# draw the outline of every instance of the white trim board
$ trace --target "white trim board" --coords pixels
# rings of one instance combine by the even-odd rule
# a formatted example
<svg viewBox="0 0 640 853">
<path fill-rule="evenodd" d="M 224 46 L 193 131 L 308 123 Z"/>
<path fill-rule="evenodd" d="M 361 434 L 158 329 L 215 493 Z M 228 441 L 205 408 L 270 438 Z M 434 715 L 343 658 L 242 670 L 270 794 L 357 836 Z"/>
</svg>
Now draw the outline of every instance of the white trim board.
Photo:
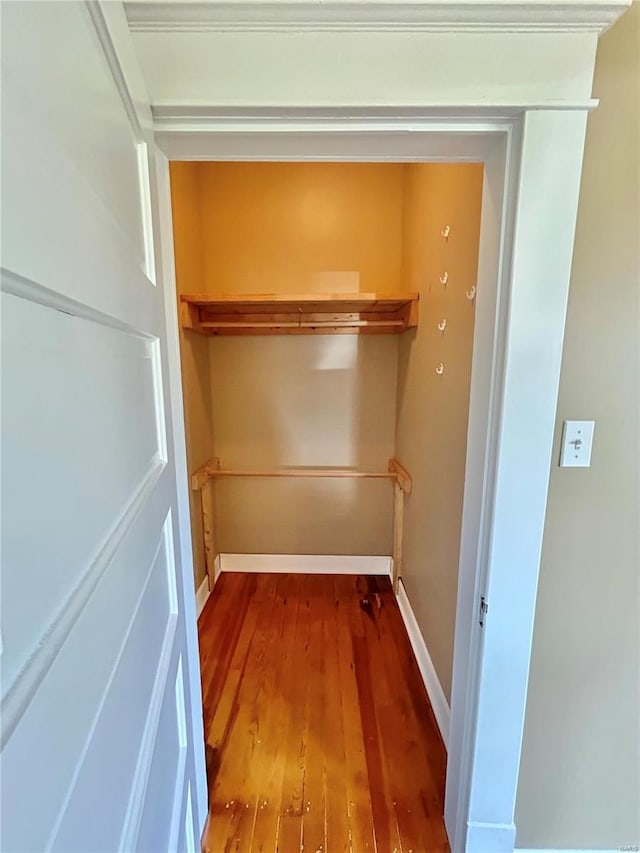
<svg viewBox="0 0 640 853">
<path fill-rule="evenodd" d="M 214 572 L 213 585 L 209 587 L 209 579 L 206 575 L 196 592 L 196 617 L 199 618 L 209 597 L 213 590 L 221 572 L 221 566 L 220 555 L 216 555 L 214 562 Z"/>
<path fill-rule="evenodd" d="M 608 849 L 592 849 L 582 848 L 578 849 L 574 848 L 518 848 L 514 848 L 514 853 L 619 853 L 622 848 Z M 633 849 L 632 845 L 629 849 Z"/>
<path fill-rule="evenodd" d="M 209 588 L 209 584 L 208 577 L 205 577 L 196 592 L 196 616 L 199 618 L 210 595 L 211 591 Z"/>
<path fill-rule="evenodd" d="M 346 32 L 352 30 L 378 32 L 400 31 L 437 32 L 581 32 L 598 33 L 609 27 L 627 6 L 624 0 L 606 0 L 582 2 L 559 2 L 555 0 L 532 0 L 516 3 L 503 3 L 496 0 L 428 3 L 379 1 L 306 3 L 293 0 L 245 0 L 241 3 L 219 0 L 215 3 L 181 2 L 134 2 L 128 1 L 124 5 L 131 32 L 179 32 L 278 32 L 314 30 Z"/>
<path fill-rule="evenodd" d="M 516 833 L 516 828 L 514 822 L 504 823 L 493 823 L 477 821 L 468 821 L 464 853 L 503 853 L 513 853 Z"/>
<path fill-rule="evenodd" d="M 261 554 L 219 554 L 220 571 L 231 572 L 299 573 L 304 574 L 362 574 L 391 576 L 393 559 L 387 556 L 343 555 L 289 555 Z"/>
<path fill-rule="evenodd" d="M 445 747 L 448 749 L 450 718 L 450 708 L 414 613 L 411 607 L 402 579 L 399 581 L 397 595 L 397 601 L 419 668 Z"/>
</svg>

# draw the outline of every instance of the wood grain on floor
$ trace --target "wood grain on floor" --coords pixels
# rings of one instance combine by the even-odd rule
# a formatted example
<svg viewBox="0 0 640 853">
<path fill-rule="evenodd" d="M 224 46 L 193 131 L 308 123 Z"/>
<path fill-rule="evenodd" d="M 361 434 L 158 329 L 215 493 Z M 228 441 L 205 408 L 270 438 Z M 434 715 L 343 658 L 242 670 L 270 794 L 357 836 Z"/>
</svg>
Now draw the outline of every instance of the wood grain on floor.
<svg viewBox="0 0 640 853">
<path fill-rule="evenodd" d="M 449 850 L 442 818 L 446 755 L 388 578 L 352 576 L 222 573 L 199 620 L 199 632 L 210 809 L 202 847 L 208 853 L 368 853 L 432 853 Z"/>
</svg>

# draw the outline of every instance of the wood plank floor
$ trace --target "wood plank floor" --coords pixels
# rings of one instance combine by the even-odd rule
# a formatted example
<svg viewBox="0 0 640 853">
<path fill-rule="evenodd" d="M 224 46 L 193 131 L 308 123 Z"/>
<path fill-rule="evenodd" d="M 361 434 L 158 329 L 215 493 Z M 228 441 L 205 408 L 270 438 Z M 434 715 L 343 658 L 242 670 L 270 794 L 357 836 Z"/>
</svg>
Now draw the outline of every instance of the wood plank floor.
<svg viewBox="0 0 640 853">
<path fill-rule="evenodd" d="M 352 576 L 222 573 L 199 620 L 199 630 L 210 807 L 202 848 L 209 853 L 299 853 L 432 853 L 449 850 L 442 819 L 446 755 L 388 578 Z"/>
</svg>

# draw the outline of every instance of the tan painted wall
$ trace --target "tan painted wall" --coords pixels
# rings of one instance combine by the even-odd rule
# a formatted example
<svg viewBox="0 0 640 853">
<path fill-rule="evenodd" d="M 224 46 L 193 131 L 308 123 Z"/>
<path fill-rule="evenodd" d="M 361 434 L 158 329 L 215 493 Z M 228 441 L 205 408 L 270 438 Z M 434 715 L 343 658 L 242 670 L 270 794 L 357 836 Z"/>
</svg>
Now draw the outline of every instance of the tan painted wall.
<svg viewBox="0 0 640 853">
<path fill-rule="evenodd" d="M 625 845 L 640 845 L 639 719 L 640 493 L 640 312 L 640 6 L 637 2 L 618 24 L 601 38 L 593 92 L 602 102 L 589 119 L 564 351 L 555 445 L 558 450 L 563 418 L 596 419 L 591 469 L 568 469 L 552 468 L 535 626 L 532 663 L 516 814 L 518 847 L 616 849 Z"/>
<path fill-rule="evenodd" d="M 188 470 L 192 471 L 204 464 L 214 453 L 209 347 L 209 342 L 205 337 L 180 330 L 180 340 Z M 178 294 L 203 290 L 204 268 L 202 245 L 202 220 L 200 202 L 198 164 L 173 162 L 170 168 L 176 274 Z M 195 581 L 196 589 L 205 577 L 205 568 L 200 501 L 198 494 L 190 492 L 191 520 Z"/>
<path fill-rule="evenodd" d="M 401 283 L 402 215 L 402 166 L 393 164 L 303 163 L 208 163 L 201 166 L 206 291 L 214 293 L 291 293 L 349 291 L 397 292 Z"/>
<path fill-rule="evenodd" d="M 404 334 L 400 342 L 396 455 L 413 475 L 413 490 L 405 505 L 403 581 L 446 695 L 450 697 L 459 552 L 475 305 L 464 294 L 476 282 L 483 169 L 479 164 L 452 165 L 416 164 L 407 167 L 405 195 L 404 288 L 421 292 L 420 317 L 418 332 Z M 448 241 L 443 240 L 440 232 L 447 223 L 451 229 Z M 438 280 L 445 270 L 449 276 L 446 288 Z M 437 322 L 447 319 L 445 333 L 438 331 Z M 437 375 L 434 369 L 442 361 L 445 373 Z"/>
</svg>

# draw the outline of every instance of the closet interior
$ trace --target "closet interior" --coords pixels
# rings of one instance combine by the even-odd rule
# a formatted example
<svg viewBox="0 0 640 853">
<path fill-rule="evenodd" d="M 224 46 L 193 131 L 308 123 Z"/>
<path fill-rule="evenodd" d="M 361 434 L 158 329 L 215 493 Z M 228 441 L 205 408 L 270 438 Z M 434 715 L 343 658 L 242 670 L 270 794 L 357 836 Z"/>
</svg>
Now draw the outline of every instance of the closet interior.
<svg viewBox="0 0 640 853">
<path fill-rule="evenodd" d="M 386 557 L 394 582 L 401 578 L 448 700 L 450 689 L 474 322 L 483 172 L 481 164 L 389 163 L 338 163 L 172 162 L 171 185 L 188 465 L 191 476 L 191 514 L 196 588 L 213 583 L 219 571 L 243 564 L 237 555 L 314 555 L 318 558 L 367 558 L 378 567 Z"/>
</svg>

